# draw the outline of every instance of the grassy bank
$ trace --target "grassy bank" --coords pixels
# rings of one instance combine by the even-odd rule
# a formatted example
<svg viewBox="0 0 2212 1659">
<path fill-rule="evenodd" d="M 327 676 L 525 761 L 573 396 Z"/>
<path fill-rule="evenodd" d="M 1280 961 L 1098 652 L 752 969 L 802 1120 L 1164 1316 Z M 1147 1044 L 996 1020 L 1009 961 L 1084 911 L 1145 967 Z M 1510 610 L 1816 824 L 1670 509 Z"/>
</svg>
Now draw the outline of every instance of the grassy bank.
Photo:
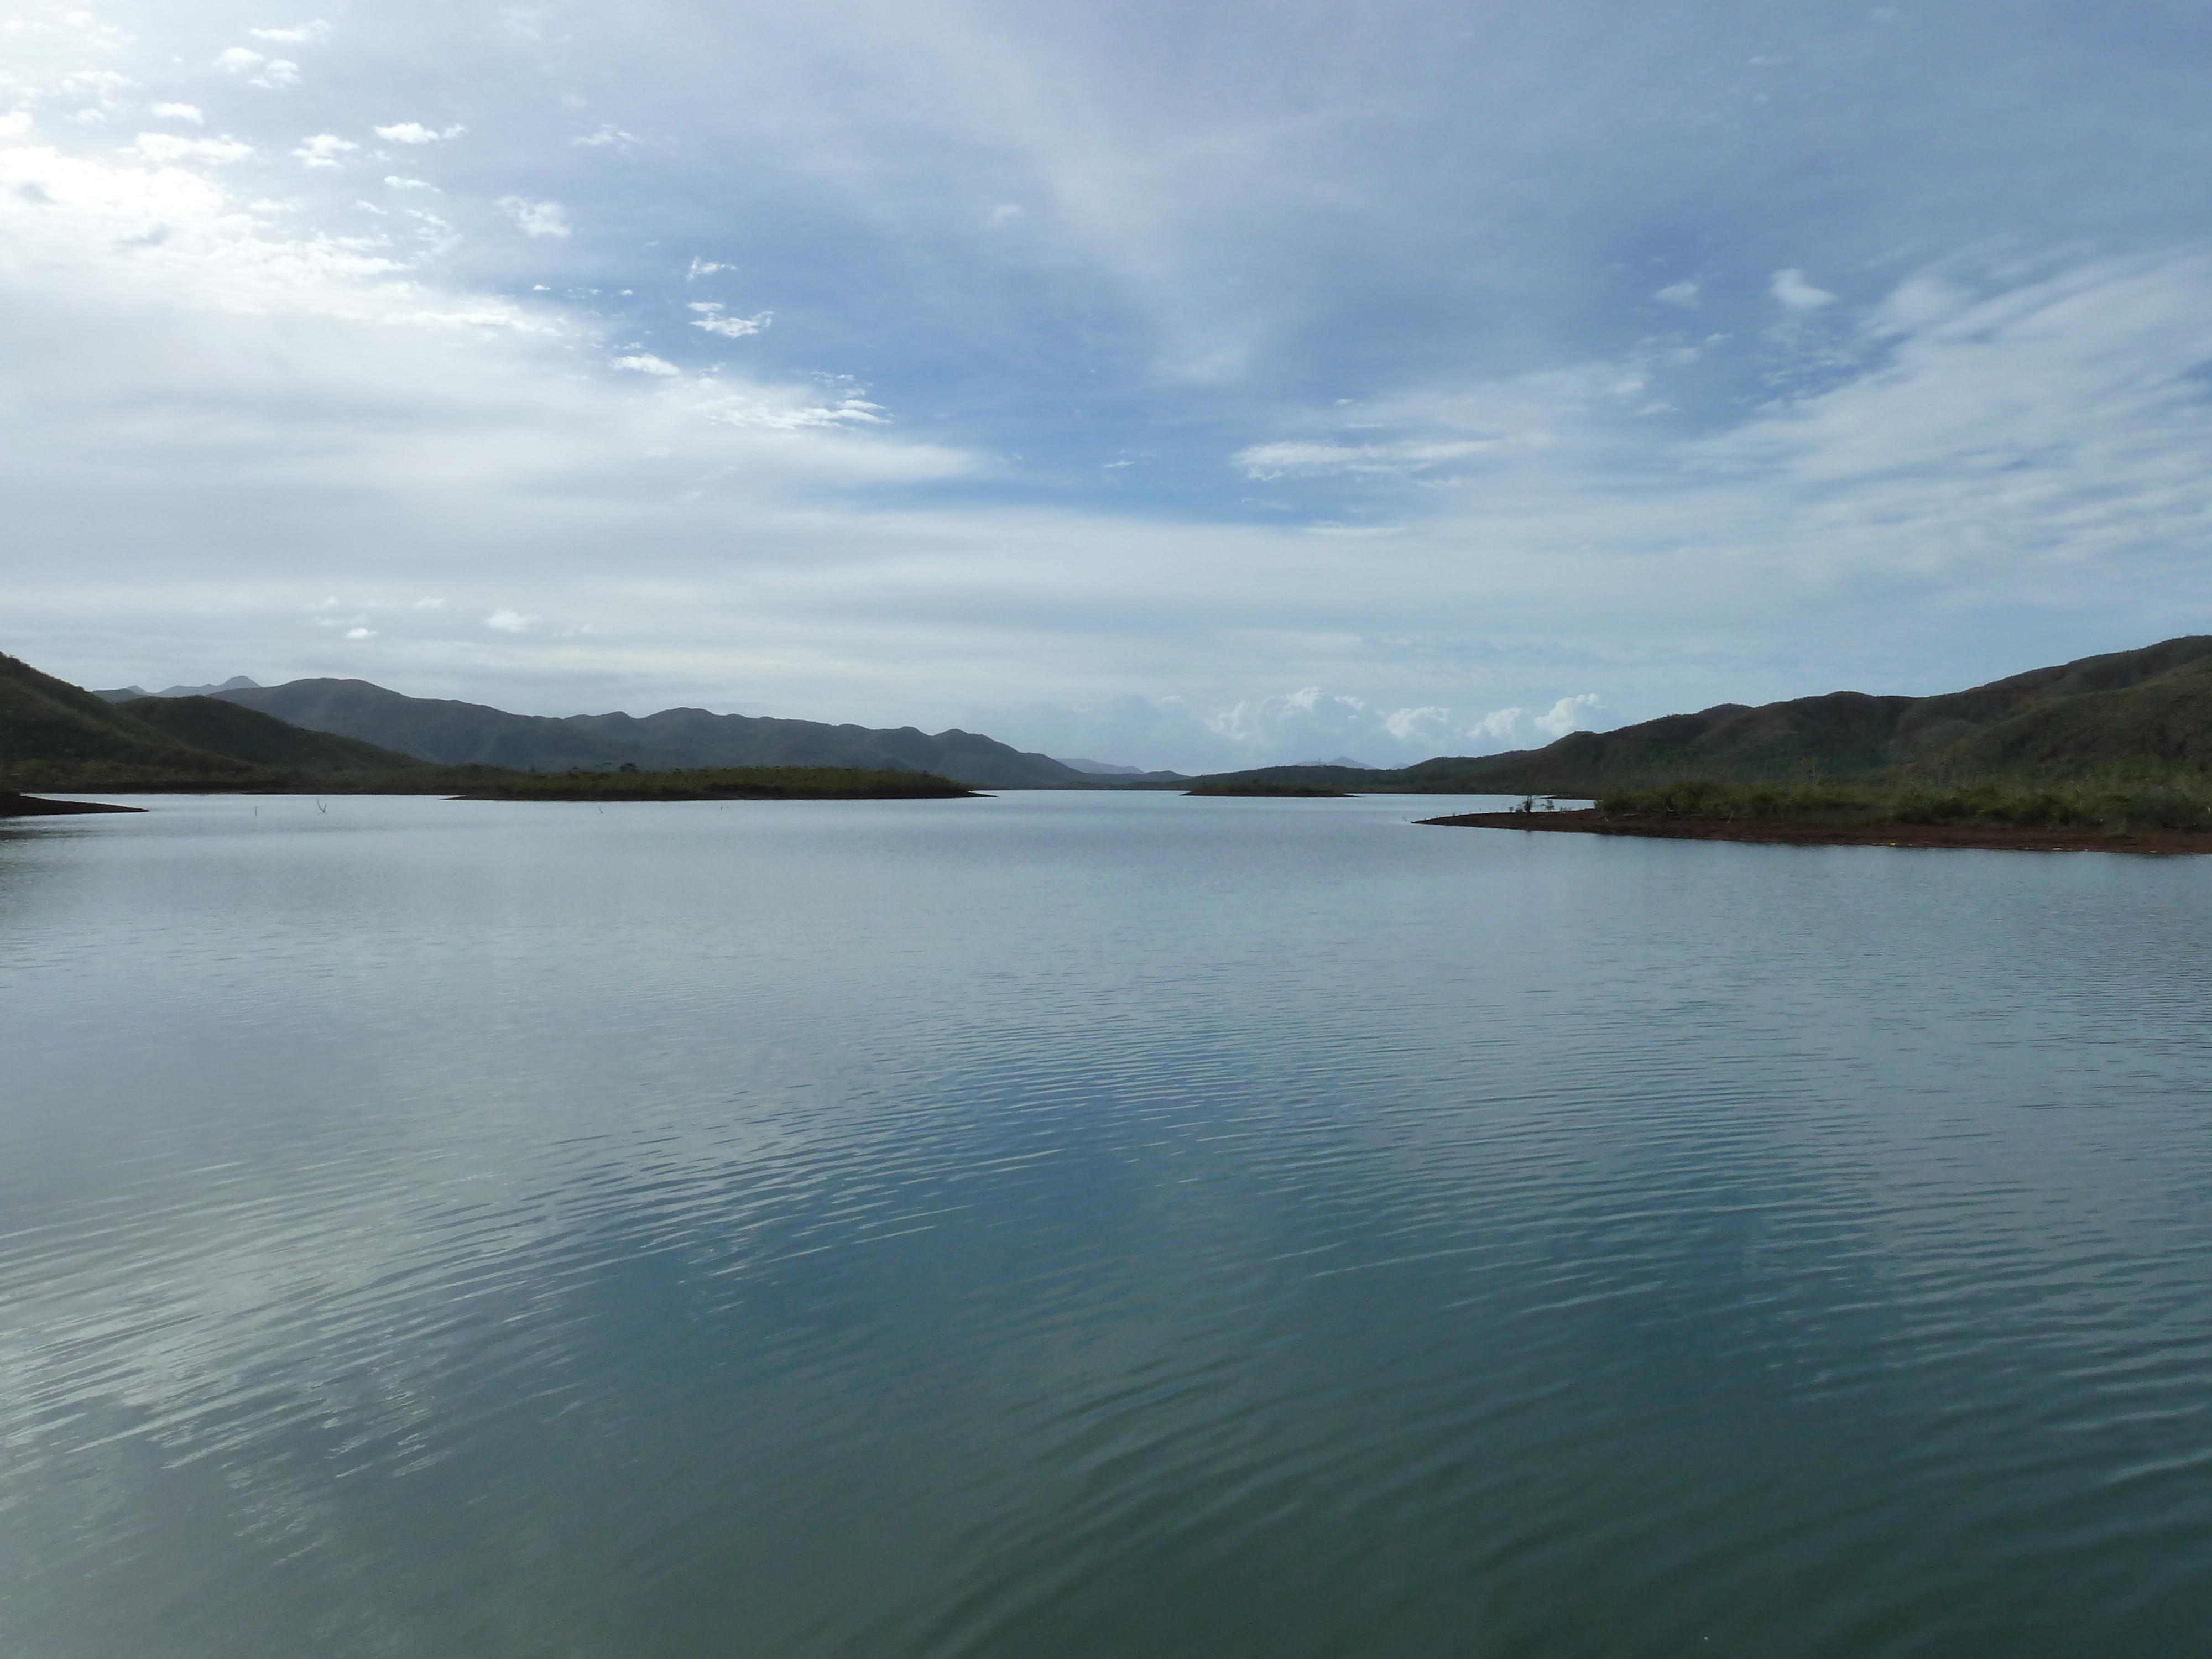
<svg viewBox="0 0 2212 1659">
<path fill-rule="evenodd" d="M 415 765 L 387 772 L 364 770 L 329 771 L 250 766 L 203 771 L 106 762 L 31 762 L 0 768 L 0 791 L 82 793 L 268 793 L 430 795 L 480 799 L 543 800 L 824 799 L 959 798 L 976 793 L 966 785 L 931 773 L 833 767 L 739 767 L 658 772 L 527 773 L 495 767 Z"/>
<path fill-rule="evenodd" d="M 733 767 L 659 772 L 579 772 L 562 774 L 501 773 L 495 779 L 456 792 L 471 799 L 619 801 L 643 800 L 927 799 L 967 798 L 977 793 L 965 784 L 931 773 L 836 767 Z"/>
<path fill-rule="evenodd" d="M 1217 781 L 1205 781 L 1181 791 L 1185 795 L 1207 797 L 1251 798 L 1335 799 L 1351 798 L 1351 792 L 1327 786 L 1249 777 L 1236 777 Z"/>
<path fill-rule="evenodd" d="M 1740 785 L 1684 781 L 1650 788 L 1618 790 L 1599 797 L 1597 809 L 1607 816 L 1781 821 L 1814 823 L 1984 824 L 2029 828 L 2160 829 L 2212 831 L 2212 779 L 2191 776 L 2161 780 L 2051 785 L 1994 781 L 1949 783 Z"/>
<path fill-rule="evenodd" d="M 112 761 L 28 760 L 0 766 L 0 790 L 81 793 L 392 794 L 456 794 L 508 775 L 502 769 L 483 766 L 440 767 L 425 763 L 385 770 L 276 767 L 242 763 L 218 765 L 171 766 Z"/>
</svg>

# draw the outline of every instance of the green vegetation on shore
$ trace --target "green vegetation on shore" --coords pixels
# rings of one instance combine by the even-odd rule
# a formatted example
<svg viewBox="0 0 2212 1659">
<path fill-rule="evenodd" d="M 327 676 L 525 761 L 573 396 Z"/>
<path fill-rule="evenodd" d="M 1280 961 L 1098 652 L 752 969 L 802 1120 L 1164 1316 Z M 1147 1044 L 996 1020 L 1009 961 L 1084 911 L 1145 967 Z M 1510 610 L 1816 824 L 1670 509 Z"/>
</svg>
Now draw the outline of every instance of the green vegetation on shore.
<svg viewBox="0 0 2212 1659">
<path fill-rule="evenodd" d="M 1155 773 L 1115 782 L 966 733 L 874 732 L 672 709 L 641 720 L 611 714 L 556 720 L 400 696 L 360 682 L 318 681 L 173 698 L 94 695 L 0 655 L 0 790 L 224 790 L 459 794 L 501 799 L 710 799 L 951 795 L 974 787 L 1168 787 L 1201 796 L 1310 798 L 1386 793 L 1539 795 L 1653 802 L 1642 810 L 1683 814 L 1686 789 L 1728 814 L 1904 822 L 2197 827 L 2212 792 L 2212 635 L 2193 635 L 2032 672 L 1957 693 L 1916 698 L 1839 692 L 1759 706 L 1727 704 L 1601 732 L 1574 732 L 1540 749 L 1484 757 L 1442 757 L 1387 771 L 1334 764 L 1266 768 L 1190 779 Z M 635 742 L 642 770 L 617 771 L 609 759 L 526 772 L 522 755 L 588 738 L 601 751 Z M 398 752 L 365 734 L 405 731 L 412 752 Z M 824 753 L 824 732 L 859 735 Z M 730 744 L 763 746 L 765 754 L 728 755 Z"/>
<path fill-rule="evenodd" d="M 2212 832 L 2212 780 L 2198 777 L 2144 783 L 2084 783 L 2056 787 L 1990 781 L 1942 786 L 1916 782 L 1855 786 L 1814 784 L 1750 786 L 1686 781 L 1655 787 L 1612 791 L 1598 798 L 1598 811 L 1614 817 L 1782 821 L 1806 823 L 1986 824 L 2027 828 L 2162 829 Z"/>
<path fill-rule="evenodd" d="M 1207 797 L 1250 798 L 1347 799 L 1352 792 L 1322 785 L 1237 775 L 1222 780 L 1205 781 L 1181 792 L 1187 795 Z"/>
<path fill-rule="evenodd" d="M 963 783 L 930 773 L 839 767 L 759 767 L 699 769 L 660 772 L 618 771 L 542 774 L 498 772 L 493 779 L 453 792 L 477 800 L 653 800 L 905 799 L 965 798 L 976 793 Z"/>
</svg>

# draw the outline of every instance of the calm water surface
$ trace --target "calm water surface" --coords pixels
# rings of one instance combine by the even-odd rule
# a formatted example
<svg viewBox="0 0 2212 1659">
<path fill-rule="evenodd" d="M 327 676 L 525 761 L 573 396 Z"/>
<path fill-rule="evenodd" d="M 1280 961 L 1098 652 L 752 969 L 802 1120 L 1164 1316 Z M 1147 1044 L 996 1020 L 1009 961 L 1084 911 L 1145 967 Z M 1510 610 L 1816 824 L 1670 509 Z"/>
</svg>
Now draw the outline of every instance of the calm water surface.
<svg viewBox="0 0 2212 1659">
<path fill-rule="evenodd" d="M 0 826 L 0 1654 L 27 1659 L 598 1659 L 1511 1656 L 2181 1656 L 2212 1624 L 2212 860 L 1674 844 L 1409 827 L 1431 804 L 1037 795 L 963 802 L 574 806 L 365 799 L 161 800 L 149 817 Z"/>
</svg>

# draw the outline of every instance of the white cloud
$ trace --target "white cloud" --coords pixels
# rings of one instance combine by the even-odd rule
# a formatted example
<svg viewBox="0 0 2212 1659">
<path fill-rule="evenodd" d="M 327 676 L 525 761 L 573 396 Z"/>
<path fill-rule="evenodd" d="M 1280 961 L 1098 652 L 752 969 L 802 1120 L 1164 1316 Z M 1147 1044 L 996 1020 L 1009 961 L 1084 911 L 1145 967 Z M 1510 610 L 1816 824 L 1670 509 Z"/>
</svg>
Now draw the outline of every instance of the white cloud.
<svg viewBox="0 0 2212 1659">
<path fill-rule="evenodd" d="M 196 125 L 204 125 L 204 115 L 198 106 L 190 104 L 175 102 L 155 103 L 150 112 L 156 118 L 176 119 Z"/>
<path fill-rule="evenodd" d="M 611 366 L 618 369 L 661 377 L 678 376 L 682 371 L 675 365 L 651 353 L 637 353 L 616 357 L 611 360 Z"/>
<path fill-rule="evenodd" d="M 290 154 L 310 168 L 335 168 L 344 155 L 359 151 L 360 145 L 337 136 L 325 133 L 306 137 Z"/>
<path fill-rule="evenodd" d="M 2212 283 L 2175 255 L 2091 273 L 2067 247 L 2155 248 L 2192 167 L 2170 122 L 2106 173 L 2011 172 L 2032 126 L 1984 130 L 1961 113 L 1987 87 L 1899 103 L 2007 161 L 1975 174 L 1933 146 L 1876 177 L 1875 147 L 1778 143 L 1818 100 L 1778 94 L 1750 142 L 1732 116 L 1680 149 L 1654 124 L 1625 144 L 1613 94 L 1650 70 L 1611 35 L 1590 46 L 1589 82 L 1437 93 L 1373 31 L 1297 103 L 1285 76 L 1223 76 L 1202 7 L 1138 35 L 1111 18 L 1078 38 L 1048 15 L 864 3 L 869 24 L 841 44 L 813 15 L 692 9 L 680 30 L 635 29 L 611 58 L 556 7 L 538 46 L 515 47 L 482 9 L 420 9 L 356 41 L 338 100 L 258 126 L 184 15 L 139 8 L 142 46 L 94 51 L 77 30 L 44 70 L 9 46 L 7 95 L 51 160 L 9 155 L 0 202 L 0 459 L 11 531 L 32 524 L 126 610 L 144 592 L 214 631 L 182 579 L 130 550 L 172 527 L 205 583 L 296 598 L 283 555 L 334 490 L 361 508 L 321 577 L 348 592 L 449 591 L 474 651 L 515 643 L 473 623 L 512 594 L 609 624 L 574 671 L 905 720 L 1016 693 L 1101 708 L 1127 690 L 1185 699 L 1184 742 L 1231 745 L 1209 719 L 1302 686 L 1358 702 L 1370 724 L 1332 746 L 1376 758 L 1444 708 L 1460 733 L 1513 708 L 1522 743 L 1571 691 L 1639 718 L 1705 682 L 1653 660 L 1747 663 L 1869 689 L 1971 650 L 2043 661 L 2027 632 L 2118 641 L 2212 617 L 2201 337 Z M 544 167 L 486 188 L 459 169 L 444 194 L 280 167 L 301 130 L 410 155 L 368 124 L 412 110 L 534 143 Z M 730 304 L 692 313 L 724 356 L 875 368 L 900 418 L 860 392 L 698 374 L 650 296 L 679 271 Z M 213 112 L 166 129 L 262 154 L 117 152 L 149 116 L 78 131 L 59 77 L 88 63 Z M 474 233 L 504 190 L 562 201 L 591 270 L 498 234 L 447 263 L 425 208 Z M 1602 230 L 1638 215 L 1668 264 L 1637 263 L 1603 344 L 1588 300 L 1625 280 Z M 1687 373 L 1617 331 L 1706 331 L 1740 330 Z M 101 611 L 39 574 L 28 613 L 90 638 Z M 1907 264 L 1890 250 L 1974 246 L 2001 229 L 2015 264 Z M 630 118 L 668 137 L 623 166 L 590 136 Z M 1474 161 L 1539 108 L 1507 190 Z M 1836 168 L 1781 198 L 1765 182 L 1816 153 Z M 232 31 L 250 77 L 289 47 Z M 2121 155 L 2086 102 L 2069 143 Z M 686 368 L 617 369 L 659 338 Z M 1696 222 L 1655 179 L 1698 178 Z M 774 299 L 777 343 L 734 335 Z M 423 656 L 427 681 L 491 659 Z M 1556 234 L 1528 232 L 1534 199 L 1557 203 Z M 711 234 L 739 268 L 679 250 Z M 606 546 L 653 550 L 610 574 Z M 1101 470 L 1150 446 L 1156 465 Z M 802 340 L 788 295 L 811 294 Z"/>
<path fill-rule="evenodd" d="M 1700 284 L 1692 281 L 1682 281 L 1668 285 L 1656 291 L 1652 297 L 1662 303 L 1684 309 L 1693 309 L 1698 306 L 1700 295 Z"/>
<path fill-rule="evenodd" d="M 212 63 L 212 67 L 246 78 L 250 84 L 273 90 L 290 88 L 300 82 L 298 65 L 288 60 L 269 58 L 244 47 L 231 47 L 218 54 Z"/>
<path fill-rule="evenodd" d="M 369 639 L 376 636 L 374 630 L 364 626 L 355 626 L 346 630 L 343 635 L 345 639 L 356 641 Z"/>
<path fill-rule="evenodd" d="M 587 149 L 611 148 L 624 149 L 641 142 L 635 135 L 612 125 L 604 123 L 592 133 L 574 137 L 570 140 L 573 146 Z"/>
<path fill-rule="evenodd" d="M 1455 461 L 1468 459 L 1498 450 L 1506 441 L 1501 439 L 1411 440 L 1351 446 L 1334 440 L 1285 441 L 1252 446 L 1237 453 L 1231 459 L 1249 478 L 1265 480 L 1294 477 L 1352 475 L 1404 477 Z"/>
<path fill-rule="evenodd" d="M 732 318 L 721 315 L 723 306 L 714 302 L 691 302 L 690 308 L 705 314 L 692 321 L 691 325 L 724 337 L 738 338 L 759 333 L 769 326 L 773 318 L 773 312 L 764 311 L 747 318 Z"/>
<path fill-rule="evenodd" d="M 447 602 L 443 598 L 425 597 L 414 601 L 411 608 L 417 610 L 432 611 L 443 609 Z"/>
<path fill-rule="evenodd" d="M 985 228 L 999 228 L 1023 216 L 1026 210 L 1020 204 L 1010 203 L 995 204 L 986 214 L 983 222 Z"/>
<path fill-rule="evenodd" d="M 1593 729 L 1592 712 L 1603 705 L 1596 694 L 1582 694 L 1561 698 L 1548 709 L 1539 713 L 1515 706 L 1490 713 L 1467 730 L 1466 736 L 1492 744 L 1513 747 L 1539 746 L 1564 736 L 1571 731 Z"/>
<path fill-rule="evenodd" d="M 528 237 L 538 238 L 568 238 L 572 233 L 563 205 L 555 200 L 531 201 L 518 196 L 501 197 L 496 204 Z"/>
<path fill-rule="evenodd" d="M 455 138 L 465 134 L 466 128 L 457 124 L 441 131 L 412 121 L 373 127 L 375 136 L 388 142 L 415 145 L 426 144 Z"/>
<path fill-rule="evenodd" d="M 64 94 L 91 96 L 104 102 L 118 100 L 125 94 L 138 88 L 140 83 L 130 76 L 114 70 L 78 70 L 63 76 L 59 84 Z"/>
<path fill-rule="evenodd" d="M 1572 731 L 1593 729 L 1595 722 L 1590 717 L 1593 712 L 1602 707 L 1602 700 L 1595 693 L 1585 693 L 1560 699 L 1543 714 L 1536 716 L 1534 722 L 1539 732 L 1549 738 L 1556 739 Z"/>
<path fill-rule="evenodd" d="M 1818 309 L 1834 302 L 1838 296 L 1811 284 L 1802 270 L 1791 268 L 1775 271 L 1771 281 L 1770 292 L 1777 301 L 1790 311 L 1804 313 Z"/>
<path fill-rule="evenodd" d="M 167 133 L 141 132 L 130 149 L 131 153 L 147 161 L 161 164 L 194 161 L 228 165 L 246 159 L 256 154 L 252 146 L 227 135 L 212 138 L 191 138 Z"/>
<path fill-rule="evenodd" d="M 1040 705 L 975 709 L 966 718 L 975 727 L 1042 752 L 1092 756 L 1111 762 L 1197 773 L 1346 758 L 1376 766 L 1396 766 L 1443 753 L 1468 753 L 1466 717 L 1439 703 L 1391 707 L 1310 686 L 1297 691 L 1229 703 L 1209 711 L 1182 697 L 1121 696 L 1086 708 Z M 1479 747 L 1504 747 L 1495 740 Z"/>
<path fill-rule="evenodd" d="M 527 615 L 508 608 L 501 608 L 484 618 L 484 626 L 502 632 L 518 634 L 529 630 L 543 621 L 542 617 L 533 615 Z"/>
<path fill-rule="evenodd" d="M 704 418 L 718 425 L 757 430 L 787 432 L 885 424 L 887 418 L 881 406 L 854 394 L 824 402 L 764 393 L 757 388 L 732 392 L 710 378 L 702 383 L 705 393 L 694 406 Z"/>
<path fill-rule="evenodd" d="M 686 273 L 686 280 L 690 281 L 731 269 L 729 265 L 694 257 Z"/>
<path fill-rule="evenodd" d="M 1382 728 L 1401 743 L 1427 748 L 1448 734 L 1451 716 L 1449 709 L 1439 706 L 1401 708 L 1382 716 Z"/>
<path fill-rule="evenodd" d="M 33 124 L 33 118 L 28 110 L 16 109 L 0 115 L 0 138 L 15 138 L 25 136 L 30 131 Z"/>
<path fill-rule="evenodd" d="M 303 24 L 278 27 L 249 27 L 245 32 L 251 37 L 268 42 L 282 44 L 307 44 L 327 38 L 331 32 L 331 25 L 320 19 Z"/>
<path fill-rule="evenodd" d="M 1310 686 L 1295 692 L 1235 704 L 1203 718 L 1205 728 L 1231 744 L 1234 751 L 1212 763 L 1217 767 L 1255 766 L 1349 758 L 1370 764 L 1395 764 L 1432 754 L 1453 735 L 1454 719 L 1450 709 L 1436 704 L 1385 709 L 1353 696 Z"/>
</svg>

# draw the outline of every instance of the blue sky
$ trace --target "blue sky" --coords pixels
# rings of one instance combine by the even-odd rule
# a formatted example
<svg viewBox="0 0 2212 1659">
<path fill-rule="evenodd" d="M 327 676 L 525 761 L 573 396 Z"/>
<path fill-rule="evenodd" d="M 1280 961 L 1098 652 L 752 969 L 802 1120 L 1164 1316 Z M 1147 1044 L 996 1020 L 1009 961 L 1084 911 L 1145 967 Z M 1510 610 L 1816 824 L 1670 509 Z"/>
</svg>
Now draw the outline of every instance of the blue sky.
<svg viewBox="0 0 2212 1659">
<path fill-rule="evenodd" d="M 86 684 L 336 674 L 544 713 L 671 706 L 986 731 L 1028 748 L 1182 769 L 1350 755 L 1376 763 L 1499 749 L 1684 708 L 1838 689 L 1932 692 L 2049 661 L 2212 628 L 2212 247 L 2208 14 L 2201 5 L 1297 4 L 610 4 L 39 5 L 0 9 L 1 647 Z"/>
</svg>

